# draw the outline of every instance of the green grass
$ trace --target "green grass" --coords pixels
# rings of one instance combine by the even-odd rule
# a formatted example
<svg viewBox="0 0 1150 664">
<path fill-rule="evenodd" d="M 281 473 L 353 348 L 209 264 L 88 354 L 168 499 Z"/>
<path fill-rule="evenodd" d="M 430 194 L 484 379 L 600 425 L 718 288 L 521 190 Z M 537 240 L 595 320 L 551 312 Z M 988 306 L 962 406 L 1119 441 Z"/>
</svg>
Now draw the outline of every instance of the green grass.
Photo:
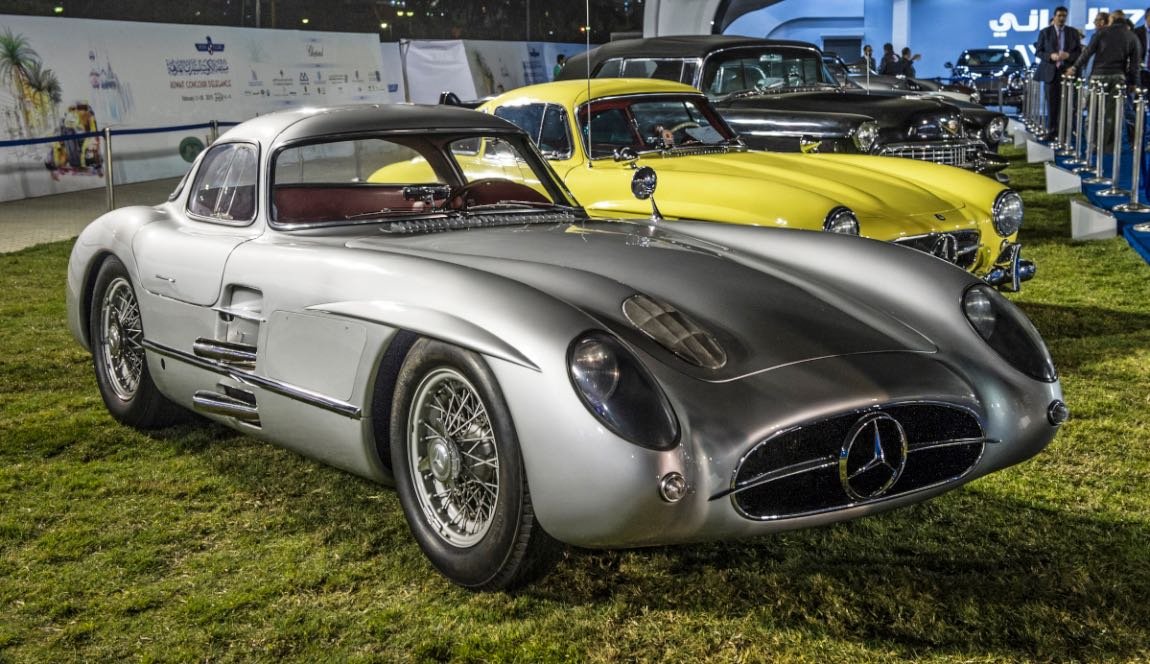
<svg viewBox="0 0 1150 664">
<path fill-rule="evenodd" d="M 1029 206 L 1025 254 L 1039 263 L 1039 275 L 1015 297 L 1042 330 L 1060 369 L 1073 417 L 1047 450 L 1034 459 L 917 506 L 850 523 L 745 541 L 619 552 L 572 551 L 546 580 L 517 594 L 470 594 L 443 580 L 426 562 L 409 534 L 393 492 L 216 426 L 187 426 L 147 435 L 116 425 L 103 410 L 88 358 L 66 332 L 63 291 L 69 243 L 52 244 L 0 257 L 0 661 L 366 661 L 887 661 L 898 658 L 961 662 L 1037 660 L 1150 661 L 1150 268 L 1120 240 L 1070 243 L 1067 198 L 1043 194 L 1041 167 L 1024 165 L 1015 153 L 1011 174 Z"/>
</svg>

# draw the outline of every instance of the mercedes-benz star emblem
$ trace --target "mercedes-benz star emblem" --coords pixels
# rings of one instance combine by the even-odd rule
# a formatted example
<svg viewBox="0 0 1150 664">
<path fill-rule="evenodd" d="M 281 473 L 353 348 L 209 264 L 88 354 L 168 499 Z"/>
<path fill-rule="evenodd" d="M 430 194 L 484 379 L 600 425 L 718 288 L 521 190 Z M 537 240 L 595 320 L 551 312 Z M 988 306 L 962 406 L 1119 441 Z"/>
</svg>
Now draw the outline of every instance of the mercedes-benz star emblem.
<svg viewBox="0 0 1150 664">
<path fill-rule="evenodd" d="M 866 500 L 881 497 L 898 481 L 905 467 L 908 451 L 908 443 L 905 431 L 899 422 L 885 413 L 872 413 L 861 418 L 850 430 L 841 449 L 838 467 L 841 486 L 853 500 Z"/>
</svg>

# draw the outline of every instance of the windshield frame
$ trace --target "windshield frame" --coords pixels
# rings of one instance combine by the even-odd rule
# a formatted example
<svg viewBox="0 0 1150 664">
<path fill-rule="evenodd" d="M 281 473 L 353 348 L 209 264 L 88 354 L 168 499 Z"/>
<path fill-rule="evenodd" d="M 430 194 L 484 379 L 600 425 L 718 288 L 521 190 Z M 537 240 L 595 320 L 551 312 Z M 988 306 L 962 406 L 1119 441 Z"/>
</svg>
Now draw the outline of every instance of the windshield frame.
<svg viewBox="0 0 1150 664">
<path fill-rule="evenodd" d="M 725 121 L 706 96 L 697 92 L 651 92 L 647 93 L 633 93 L 596 97 L 573 108 L 572 120 L 584 157 L 589 161 L 615 160 L 613 155 L 593 156 L 580 119 L 581 115 L 587 114 L 590 106 L 613 102 L 623 99 L 637 101 L 651 100 L 660 101 L 698 101 L 700 110 L 723 135 L 723 139 L 729 143 L 723 145 L 709 144 L 694 146 L 677 146 L 670 148 L 647 148 L 636 150 L 636 154 L 665 153 L 674 153 L 689 154 L 693 152 L 720 150 L 729 150 L 736 145 L 732 142 L 737 140 L 737 134 Z M 627 103 L 626 108 L 628 121 L 634 134 L 641 139 L 641 134 L 634 125 L 634 117 L 630 109 L 632 103 Z"/>
<path fill-rule="evenodd" d="M 818 72 L 822 81 L 817 81 L 831 89 L 841 89 L 842 87 L 827 69 L 823 59 L 823 53 L 815 47 L 792 44 L 779 45 L 771 44 L 755 44 L 734 46 L 715 50 L 707 54 L 700 69 L 696 87 L 703 91 L 709 98 L 719 98 L 742 93 L 775 93 L 809 89 L 815 86 L 810 84 L 796 87 L 784 86 L 762 90 L 754 88 L 720 94 L 712 94 L 709 90 L 718 65 L 711 65 L 718 60 L 745 57 L 748 53 L 758 57 L 763 53 L 780 50 L 808 53 L 818 64 Z"/>
<path fill-rule="evenodd" d="M 452 214 L 467 214 L 467 209 L 440 209 L 361 219 L 333 219 L 320 221 L 288 222 L 277 221 L 274 212 L 275 185 L 274 174 L 277 161 L 284 151 L 309 145 L 373 139 L 390 140 L 394 138 L 406 139 L 413 142 L 426 141 L 429 149 L 442 164 L 430 166 L 453 190 L 469 183 L 449 146 L 452 142 L 478 138 L 481 142 L 488 138 L 498 138 L 514 142 L 520 154 L 536 174 L 557 210 L 581 210 L 579 203 L 527 135 L 518 129 L 421 129 L 373 130 L 305 137 L 275 144 L 264 165 L 266 189 L 263 195 L 269 228 L 281 231 L 352 226 L 431 217 L 445 217 Z M 316 183 L 317 188 L 326 185 L 343 187 L 345 183 Z M 373 186 L 370 182 L 358 183 L 350 182 L 345 186 Z M 413 182 L 409 185 L 429 184 Z M 394 142 L 406 145 L 404 140 Z"/>
<path fill-rule="evenodd" d="M 963 67 L 993 67 L 997 68 L 1004 67 L 1025 67 L 1024 60 L 1021 53 L 1014 49 L 967 49 L 962 52 L 958 59 L 956 65 Z M 972 65 L 965 61 L 972 53 L 987 54 L 1006 54 L 1007 61 L 994 64 L 984 64 Z"/>
</svg>

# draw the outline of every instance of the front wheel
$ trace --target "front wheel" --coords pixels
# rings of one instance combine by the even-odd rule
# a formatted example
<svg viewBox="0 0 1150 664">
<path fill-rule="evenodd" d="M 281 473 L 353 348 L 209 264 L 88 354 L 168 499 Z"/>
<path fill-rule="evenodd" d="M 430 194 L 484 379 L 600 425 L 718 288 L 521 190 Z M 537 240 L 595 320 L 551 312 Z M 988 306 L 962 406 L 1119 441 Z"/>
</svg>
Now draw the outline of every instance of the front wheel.
<svg viewBox="0 0 1150 664">
<path fill-rule="evenodd" d="M 414 344 L 401 369 L 394 398 L 391 425 L 391 456 L 399 497 L 413 535 L 433 565 L 454 583 L 476 590 L 501 590 L 521 586 L 547 573 L 562 546 L 543 531 L 535 519 L 516 433 L 508 410 L 491 371 L 477 354 L 424 338 Z"/>
<path fill-rule="evenodd" d="M 102 265 L 97 275 L 90 308 L 89 327 L 95 374 L 101 395 L 110 414 L 121 423 L 141 429 L 157 428 L 176 424 L 184 412 L 160 393 L 151 379 L 143 346 L 144 336 L 139 304 L 127 270 L 117 258 L 109 257 Z"/>
</svg>

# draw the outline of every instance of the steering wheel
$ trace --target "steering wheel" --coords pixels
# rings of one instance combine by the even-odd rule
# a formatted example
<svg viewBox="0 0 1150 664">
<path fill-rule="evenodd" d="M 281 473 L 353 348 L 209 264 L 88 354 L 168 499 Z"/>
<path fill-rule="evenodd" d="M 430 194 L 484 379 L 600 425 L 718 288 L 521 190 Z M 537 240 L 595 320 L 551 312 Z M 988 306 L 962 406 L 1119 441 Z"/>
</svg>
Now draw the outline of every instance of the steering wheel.
<svg viewBox="0 0 1150 664">
<path fill-rule="evenodd" d="M 690 128 L 694 128 L 701 127 L 699 123 L 692 121 L 684 121 L 670 128 L 669 130 L 672 134 L 684 129 Z"/>
</svg>

